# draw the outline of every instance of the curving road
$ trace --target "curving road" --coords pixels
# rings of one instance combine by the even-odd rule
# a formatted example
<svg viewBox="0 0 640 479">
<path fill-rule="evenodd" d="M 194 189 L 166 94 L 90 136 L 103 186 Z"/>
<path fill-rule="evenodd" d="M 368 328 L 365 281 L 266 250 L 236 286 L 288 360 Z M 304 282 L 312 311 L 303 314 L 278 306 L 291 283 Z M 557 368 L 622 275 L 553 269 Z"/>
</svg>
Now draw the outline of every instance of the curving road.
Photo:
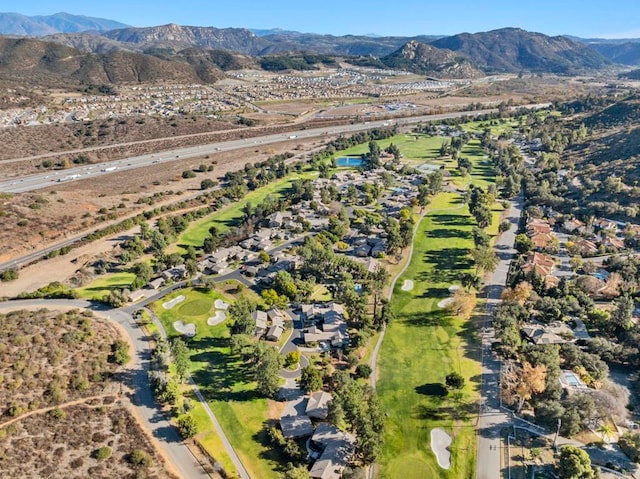
<svg viewBox="0 0 640 479">
<path fill-rule="evenodd" d="M 184 443 L 176 429 L 171 425 L 157 407 L 150 387 L 147 374 L 150 357 L 150 350 L 147 338 L 128 313 L 121 310 L 109 309 L 103 305 L 80 300 L 52 300 L 36 299 L 0 302 L 0 312 L 7 312 L 11 310 L 56 307 L 81 308 L 91 310 L 124 328 L 134 345 L 136 354 L 132 359 L 130 383 L 135 392 L 135 397 L 132 401 L 139 411 L 147 429 L 157 440 L 165 455 L 169 460 L 178 474 L 185 479 L 211 479 Z"/>
<path fill-rule="evenodd" d="M 198 157 L 260 145 L 266 145 L 285 141 L 304 140 L 355 132 L 396 125 L 403 126 L 422 122 L 488 114 L 497 112 L 497 109 L 485 109 L 483 110 L 457 112 L 442 114 L 428 115 L 390 120 L 382 120 L 321 128 L 305 129 L 244 139 L 233 140 L 202 145 L 137 156 L 119 160 L 99 163 L 56 171 L 51 171 L 0 181 L 0 192 L 13 193 L 19 193 L 36 190 L 52 186 L 59 183 L 65 183 L 98 177 L 104 175 L 190 158 Z M 533 108 L 537 108 L 541 105 L 529 105 Z"/>
</svg>

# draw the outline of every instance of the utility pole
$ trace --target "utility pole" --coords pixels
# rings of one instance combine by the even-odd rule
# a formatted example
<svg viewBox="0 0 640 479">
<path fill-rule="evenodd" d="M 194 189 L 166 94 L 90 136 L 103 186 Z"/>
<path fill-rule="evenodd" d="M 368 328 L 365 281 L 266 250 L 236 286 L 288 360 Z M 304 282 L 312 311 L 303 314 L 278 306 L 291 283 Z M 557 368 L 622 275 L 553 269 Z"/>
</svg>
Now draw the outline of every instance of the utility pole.
<svg viewBox="0 0 640 479">
<path fill-rule="evenodd" d="M 554 451 L 555 450 L 557 449 L 557 440 L 558 438 L 561 425 L 561 418 L 558 418 L 557 427 L 557 428 L 553 444 Z"/>
</svg>

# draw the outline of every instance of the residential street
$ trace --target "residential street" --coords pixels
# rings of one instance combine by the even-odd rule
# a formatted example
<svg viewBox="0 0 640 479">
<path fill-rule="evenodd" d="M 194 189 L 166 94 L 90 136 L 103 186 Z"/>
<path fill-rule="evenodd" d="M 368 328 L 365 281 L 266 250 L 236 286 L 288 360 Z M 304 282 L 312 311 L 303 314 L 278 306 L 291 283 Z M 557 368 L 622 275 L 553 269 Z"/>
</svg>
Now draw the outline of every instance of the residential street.
<svg viewBox="0 0 640 479">
<path fill-rule="evenodd" d="M 502 292 L 505 286 L 510 264 L 515 255 L 513 246 L 524 199 L 520 196 L 512 204 L 509 210 L 507 219 L 511 224 L 511 229 L 499 235 L 495 246 L 499 259 L 498 266 L 491 276 L 485 287 L 487 301 L 486 306 L 486 313 L 482 336 L 482 371 L 480 413 L 477 427 L 478 433 L 476 479 L 494 479 L 502 477 L 501 464 L 501 431 L 505 428 L 510 426 L 511 422 L 508 415 L 501 411 L 499 395 L 500 362 L 493 354 L 491 346 L 495 339 L 495 332 L 492 326 L 492 317 L 495 307 L 499 304 Z"/>
</svg>

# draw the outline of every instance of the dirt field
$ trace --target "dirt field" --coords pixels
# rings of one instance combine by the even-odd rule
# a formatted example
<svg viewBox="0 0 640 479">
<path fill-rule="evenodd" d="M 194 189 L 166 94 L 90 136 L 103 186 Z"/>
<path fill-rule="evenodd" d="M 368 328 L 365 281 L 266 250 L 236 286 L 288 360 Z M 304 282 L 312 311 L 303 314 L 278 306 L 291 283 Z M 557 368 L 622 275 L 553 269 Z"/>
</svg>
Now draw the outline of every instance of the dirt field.
<svg viewBox="0 0 640 479">
<path fill-rule="evenodd" d="M 35 414 L 0 429 L 0 462 L 4 477 L 37 478 L 156 478 L 170 478 L 164 467 L 164 461 L 154 450 L 149 439 L 140 428 L 122 401 L 113 396 L 40 414 Z"/>
<path fill-rule="evenodd" d="M 121 337 L 118 331 L 108 322 L 94 318 L 92 314 L 73 311 L 64 313 L 41 310 L 37 311 L 17 311 L 0 315 L 0 376 L 2 383 L 0 390 L 0 423 L 37 409 L 114 391 L 120 386 L 109 378 L 120 368 L 110 361 L 112 346 Z"/>
</svg>

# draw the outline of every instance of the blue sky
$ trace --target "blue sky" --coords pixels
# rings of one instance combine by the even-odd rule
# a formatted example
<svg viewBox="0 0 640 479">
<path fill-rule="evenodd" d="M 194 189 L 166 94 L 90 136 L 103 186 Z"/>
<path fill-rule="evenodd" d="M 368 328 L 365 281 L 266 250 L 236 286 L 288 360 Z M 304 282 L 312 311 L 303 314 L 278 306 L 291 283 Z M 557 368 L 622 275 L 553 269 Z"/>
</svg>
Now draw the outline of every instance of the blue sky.
<svg viewBox="0 0 640 479">
<path fill-rule="evenodd" d="M 108 18 L 136 26 L 148 26 L 170 23 L 219 27 L 280 28 L 308 32 L 343 34 L 417 35 L 422 34 L 448 34 L 483 31 L 509 26 L 518 27 L 551 35 L 566 34 L 584 37 L 640 37 L 640 2 L 636 0 L 456 0 L 257 0 L 232 1 L 228 0 L 109 0 L 105 1 L 85 0 L 0 0 L 0 11 L 12 11 L 29 15 L 44 15 L 64 11 L 71 13 Z"/>
</svg>

